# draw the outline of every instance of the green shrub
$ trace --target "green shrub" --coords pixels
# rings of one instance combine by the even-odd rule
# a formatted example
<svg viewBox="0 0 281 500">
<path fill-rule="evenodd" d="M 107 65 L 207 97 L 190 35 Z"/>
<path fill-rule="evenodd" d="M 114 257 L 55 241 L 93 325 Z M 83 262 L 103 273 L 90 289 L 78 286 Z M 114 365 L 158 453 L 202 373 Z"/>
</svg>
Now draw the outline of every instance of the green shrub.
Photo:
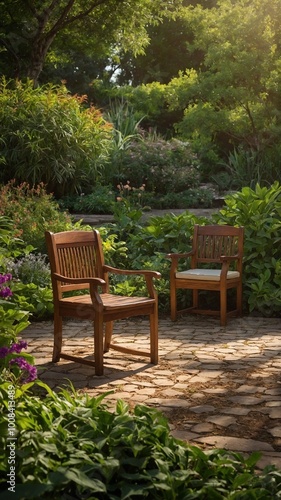
<svg viewBox="0 0 281 500">
<path fill-rule="evenodd" d="M 115 156 L 115 164 L 112 172 L 118 172 L 115 178 L 111 178 L 111 182 L 117 184 L 120 182 L 125 183 L 129 180 L 132 186 L 139 187 L 145 184 L 146 191 L 164 194 L 172 192 L 180 192 L 190 188 L 198 187 L 199 181 L 198 160 L 196 156 L 192 151 L 190 145 L 177 140 L 166 141 L 158 137 L 145 138 L 141 141 L 132 141 L 128 149 L 120 151 L 119 157 Z"/>
<path fill-rule="evenodd" d="M 143 203 L 144 203 L 152 208 L 159 209 L 183 209 L 203 207 L 207 208 L 212 206 L 213 198 L 213 193 L 207 189 L 201 188 L 190 188 L 190 189 L 177 193 L 173 192 L 162 195 L 158 195 L 152 194 L 148 197 L 144 192 Z"/>
<path fill-rule="evenodd" d="M 118 401 L 114 411 L 110 411 L 102 401 L 106 394 L 93 398 L 63 390 L 57 395 L 46 385 L 39 382 L 39 386 L 47 392 L 46 398 L 18 390 L 16 401 L 16 424 L 17 428 L 15 482 L 15 498 L 26 499 L 38 498 L 60 500 L 88 498 L 99 500 L 118 498 L 179 499 L 231 498 L 265 500 L 279 497 L 281 482 L 280 472 L 274 467 L 266 469 L 259 474 L 255 472 L 255 466 L 260 454 L 256 454 L 247 459 L 241 455 L 221 450 L 204 451 L 194 446 L 190 446 L 172 437 L 165 417 L 157 411 L 142 405 L 136 406 L 132 412 L 123 401 Z M 0 385 L 1 401 L 0 423 L 1 433 L 0 469 L 1 475 L 1 499 L 10 498 L 14 483 L 7 476 L 9 454 L 7 447 L 8 411 L 7 407 L 9 383 Z"/>
<path fill-rule="evenodd" d="M 0 182 L 4 183 L 14 178 L 19 182 L 26 181 L 33 185 L 43 182 L 48 186 L 48 192 L 53 192 L 57 197 L 75 192 L 94 185 L 99 175 L 101 167 L 107 157 L 111 142 L 111 126 L 107 124 L 98 110 L 92 107 L 85 107 L 85 97 L 70 96 L 64 87 L 47 86 L 34 88 L 32 82 L 23 83 L 19 81 L 6 82 L 3 78 L 0 84 L 0 161 L 2 165 L 1 171 Z"/>
<path fill-rule="evenodd" d="M 53 312 L 53 295 L 52 290 L 50 286 L 41 286 L 31 282 L 25 284 L 19 281 L 15 281 L 12 288 L 13 294 L 13 300 L 16 306 L 29 312 L 33 320 L 42 320 L 51 319 Z"/>
<path fill-rule="evenodd" d="M 16 236 L 21 238 L 25 245 L 31 245 L 36 248 L 36 252 L 46 253 L 45 238 L 44 233 L 46 229 L 55 232 L 81 227 L 79 223 L 73 224 L 70 215 L 65 212 L 60 211 L 57 202 L 53 199 L 52 195 L 46 193 L 45 187 L 42 183 L 35 187 L 31 187 L 25 182 L 19 185 L 18 186 L 13 180 L 0 188 L 0 216 L 4 215 L 13 221 L 13 227 Z"/>
<path fill-rule="evenodd" d="M 257 184 L 255 190 L 248 187 L 243 188 L 240 192 L 227 196 L 225 200 L 225 207 L 212 218 L 218 223 L 245 226 L 244 259 L 244 296 L 250 312 L 255 310 L 266 316 L 281 315 L 281 187 L 277 181 L 271 186 L 262 188 Z"/>
<path fill-rule="evenodd" d="M 50 268 L 47 256 L 40 254 L 28 253 L 15 261 L 11 261 L 8 266 L 8 271 L 12 274 L 14 279 L 20 280 L 23 284 L 27 284 L 32 283 L 39 286 L 43 287 L 51 285 L 51 281 Z"/>
<path fill-rule="evenodd" d="M 111 186 L 96 186 L 91 194 L 87 194 L 81 193 L 80 196 L 75 195 L 71 196 L 63 197 L 58 201 L 59 206 L 64 210 L 68 210 L 73 213 L 102 214 L 112 214 L 114 210 L 115 194 Z"/>
</svg>

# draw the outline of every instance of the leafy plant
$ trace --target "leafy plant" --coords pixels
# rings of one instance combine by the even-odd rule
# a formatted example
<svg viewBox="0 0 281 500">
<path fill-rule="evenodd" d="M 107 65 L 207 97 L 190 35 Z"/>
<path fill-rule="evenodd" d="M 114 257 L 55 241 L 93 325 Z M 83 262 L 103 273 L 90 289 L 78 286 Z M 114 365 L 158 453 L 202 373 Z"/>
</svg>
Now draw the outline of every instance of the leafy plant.
<svg viewBox="0 0 281 500">
<path fill-rule="evenodd" d="M 107 156 L 111 140 L 110 132 L 112 128 L 105 121 L 99 111 L 93 107 L 85 107 L 85 97 L 70 96 L 65 87 L 46 86 L 34 88 L 32 80 L 24 84 L 20 81 L 6 82 L 3 78 L 0 84 L 0 125 L 1 147 L 0 151 L 2 167 L 1 172 L 1 182 L 6 182 L 14 178 L 19 182 L 28 181 L 32 186 L 43 182 L 47 185 L 48 191 L 60 196 L 83 190 L 83 186 L 95 183 L 99 175 L 101 167 Z"/>
<path fill-rule="evenodd" d="M 32 188 L 27 182 L 17 185 L 15 181 L 12 181 L 0 187 L 0 215 L 7 217 L 13 221 L 13 225 L 14 235 L 21 238 L 25 245 L 31 245 L 36 248 L 37 252 L 46 253 L 45 238 L 44 234 L 46 229 L 56 232 L 74 228 L 78 229 L 81 225 L 80 223 L 72 223 L 71 217 L 68 213 L 60 211 L 57 202 L 54 200 L 52 195 L 46 192 L 46 188 L 42 183 Z"/>
<path fill-rule="evenodd" d="M 48 260 L 46 255 L 30 253 L 19 258 L 15 261 L 10 262 L 7 267 L 12 274 L 15 279 L 20 280 L 23 284 L 27 284 L 32 283 L 39 286 L 44 287 L 51 285 L 51 279 L 50 268 Z"/>
<path fill-rule="evenodd" d="M 27 283 L 25 284 L 19 281 L 15 281 L 13 284 L 13 299 L 16 305 L 22 309 L 27 310 L 31 314 L 33 319 L 49 319 L 53 312 L 53 297 L 52 290 L 50 285 L 43 287 L 34 283 Z"/>
<path fill-rule="evenodd" d="M 115 158 L 115 167 L 118 171 L 118 176 L 115 181 L 116 184 L 130 180 L 131 185 L 138 187 L 145 183 L 147 191 L 157 193 L 165 194 L 169 192 L 180 192 L 190 188 L 198 187 L 199 181 L 198 160 L 196 156 L 192 151 L 189 143 L 185 143 L 177 140 L 167 141 L 159 137 L 155 138 L 151 138 L 144 136 L 141 141 L 132 141 L 129 148 L 122 152 L 122 156 Z"/>
<path fill-rule="evenodd" d="M 87 194 L 81 193 L 79 196 L 77 195 L 62 197 L 58 202 L 59 207 L 63 210 L 68 210 L 73 213 L 77 213 L 98 214 L 112 214 L 114 210 L 115 195 L 114 191 L 111 186 L 102 186 L 98 185 L 100 186 L 95 186 L 92 192 Z"/>
<path fill-rule="evenodd" d="M 57 395 L 45 384 L 38 382 L 40 388 L 47 393 L 44 398 L 22 391 L 18 391 L 16 401 L 16 425 L 18 431 L 16 453 L 16 495 L 22 500 L 35 498 L 72 499 L 89 498 L 102 499 L 142 497 L 151 499 L 226 498 L 230 495 L 234 498 L 264 500 L 279 497 L 281 482 L 280 472 L 273 466 L 256 475 L 255 466 L 259 453 L 245 459 L 240 455 L 221 450 L 203 451 L 171 437 L 166 417 L 154 409 L 139 405 L 132 410 L 122 401 L 118 401 L 114 411 L 109 411 L 103 400 L 106 394 L 93 398 L 63 389 Z M 0 385 L 1 398 L 0 428 L 2 445 L 0 455 L 1 487 L 1 498 L 8 498 L 7 469 L 7 451 L 6 444 L 8 385 Z"/>
<path fill-rule="evenodd" d="M 268 188 L 262 187 L 258 183 L 254 190 L 249 187 L 245 187 L 241 191 L 226 197 L 225 206 L 219 213 L 213 216 L 216 222 L 244 226 L 245 230 L 244 257 L 244 293 L 248 303 L 250 311 L 256 310 L 265 315 L 270 315 L 280 314 L 281 306 L 280 268 L 281 264 L 281 187 L 277 181 Z"/>
<path fill-rule="evenodd" d="M 0 274 L 0 315 L 1 319 L 0 328 L 0 347 L 8 346 L 15 341 L 17 336 L 22 330 L 28 326 L 29 322 L 28 320 L 29 316 L 29 312 L 20 308 L 15 302 L 12 290 L 12 276 L 9 272 L 4 274 Z"/>
</svg>

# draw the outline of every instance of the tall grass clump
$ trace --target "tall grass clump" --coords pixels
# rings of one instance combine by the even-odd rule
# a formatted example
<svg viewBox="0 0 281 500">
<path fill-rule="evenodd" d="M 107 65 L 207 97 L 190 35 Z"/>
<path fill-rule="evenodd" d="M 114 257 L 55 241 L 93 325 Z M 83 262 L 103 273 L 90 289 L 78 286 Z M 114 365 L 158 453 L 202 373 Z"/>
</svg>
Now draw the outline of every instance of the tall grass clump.
<svg viewBox="0 0 281 500">
<path fill-rule="evenodd" d="M 0 182 L 5 183 L 14 178 L 19 182 L 28 181 L 32 186 L 41 182 L 47 185 L 48 192 L 53 192 L 56 197 L 81 191 L 86 187 L 94 185 L 101 172 L 103 164 L 106 160 L 111 142 L 111 127 L 103 118 L 101 112 L 92 106 L 86 106 L 85 97 L 71 96 L 64 86 L 46 86 L 34 88 L 31 82 L 23 83 L 19 81 L 5 81 L 0 81 L 0 160 L 2 166 L 0 177 Z"/>
</svg>

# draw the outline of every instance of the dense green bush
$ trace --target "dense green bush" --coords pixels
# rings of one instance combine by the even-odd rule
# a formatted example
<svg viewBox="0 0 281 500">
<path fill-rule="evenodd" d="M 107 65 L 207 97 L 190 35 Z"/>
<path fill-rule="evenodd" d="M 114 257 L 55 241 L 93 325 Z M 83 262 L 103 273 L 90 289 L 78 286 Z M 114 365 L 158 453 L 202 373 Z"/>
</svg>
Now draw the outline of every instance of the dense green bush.
<svg viewBox="0 0 281 500">
<path fill-rule="evenodd" d="M 178 193 L 173 192 L 165 194 L 158 194 L 151 192 L 145 190 L 145 185 L 135 188 L 129 181 L 124 184 L 120 182 L 115 189 L 109 186 L 97 186 L 91 194 L 85 194 L 64 197 L 58 200 L 58 204 L 62 210 L 67 210 L 72 213 L 77 214 L 112 214 L 118 209 L 118 205 L 122 202 L 136 208 L 141 208 L 145 211 L 152 209 L 179 209 L 211 207 L 214 200 L 214 196 L 212 191 L 204 188 L 191 188 L 185 191 Z"/>
<path fill-rule="evenodd" d="M 245 227 L 244 262 L 244 295 L 250 311 L 258 311 L 266 316 L 281 315 L 281 187 L 277 181 L 271 186 L 262 188 L 257 184 L 254 190 L 246 186 L 241 191 L 226 197 L 225 206 L 214 218 L 220 224 L 240 225 Z"/>
<path fill-rule="evenodd" d="M 198 187 L 200 179 L 199 172 L 198 160 L 196 156 L 192 151 L 189 143 L 184 143 L 177 140 L 166 141 L 159 137 L 149 136 L 140 141 L 131 141 L 129 148 L 120 151 L 119 155 L 115 155 L 113 171 L 115 178 L 111 178 L 111 182 L 116 185 L 121 182 L 125 183 L 129 180 L 132 187 L 139 188 L 144 184 L 147 191 L 155 193 L 167 194 L 173 192 L 179 193 L 188 189 Z"/>
<path fill-rule="evenodd" d="M 57 201 L 62 210 L 68 210 L 72 213 L 105 214 L 109 214 L 113 213 L 114 209 L 114 205 L 116 194 L 113 190 L 111 186 L 103 186 L 97 185 L 93 190 L 92 194 L 87 194 L 81 193 L 80 196 L 75 195 L 63 197 Z"/>
<path fill-rule="evenodd" d="M 45 187 L 42 183 L 34 187 L 30 187 L 28 183 L 24 182 L 19 185 L 12 181 L 0 187 L 0 215 L 4 215 L 12 220 L 16 236 L 20 237 L 25 244 L 34 246 L 37 252 L 46 253 L 45 238 L 44 234 L 45 230 L 56 232 L 73 228 L 80 228 L 80 223 L 73 224 L 70 214 L 60 211 L 57 203 L 51 194 L 47 194 Z"/>
<path fill-rule="evenodd" d="M 1 401 L 0 423 L 1 433 L 0 489 L 2 500 L 11 498 L 11 489 L 15 484 L 14 497 L 22 500 L 35 498 L 61 500 L 86 498 L 99 499 L 128 499 L 132 498 L 165 499 L 218 499 L 231 498 L 265 500 L 280 497 L 281 481 L 280 472 L 273 466 L 258 474 L 254 470 L 259 453 L 245 459 L 241 455 L 221 450 L 205 452 L 194 446 L 190 446 L 172 437 L 165 417 L 156 410 L 140 405 L 130 411 L 128 405 L 121 401 L 117 402 L 115 410 L 110 412 L 102 401 L 105 395 L 95 398 L 63 390 L 58 395 L 41 382 L 41 388 L 48 392 L 44 398 L 24 392 L 26 388 L 17 391 L 16 412 L 17 441 L 15 454 L 16 464 L 15 473 L 7 484 L 8 457 L 7 446 L 8 383 L 0 385 Z"/>
<path fill-rule="evenodd" d="M 70 96 L 64 87 L 55 87 L 49 86 L 34 88 L 32 82 L 7 82 L 3 79 L 0 83 L 0 161 L 2 165 L 1 169 L 0 182 L 4 183 L 14 178 L 19 182 L 26 181 L 33 185 L 43 182 L 48 186 L 48 191 L 60 196 L 83 190 L 94 185 L 99 175 L 101 166 L 107 157 L 111 142 L 111 127 L 103 118 L 100 112 L 96 108 L 85 106 L 84 97 Z"/>
</svg>

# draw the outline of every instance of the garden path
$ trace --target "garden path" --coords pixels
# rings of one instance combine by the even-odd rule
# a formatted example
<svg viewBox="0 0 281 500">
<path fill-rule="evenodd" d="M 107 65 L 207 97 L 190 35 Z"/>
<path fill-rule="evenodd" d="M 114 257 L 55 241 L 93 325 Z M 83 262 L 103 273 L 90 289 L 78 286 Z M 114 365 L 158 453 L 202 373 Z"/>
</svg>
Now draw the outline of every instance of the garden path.
<svg viewBox="0 0 281 500">
<path fill-rule="evenodd" d="M 93 214 L 72 214 L 73 219 L 76 221 L 82 220 L 84 224 L 88 224 L 92 226 L 108 223 L 114 221 L 113 215 Z M 169 214 L 179 215 L 187 211 L 184 209 L 174 209 L 158 210 L 154 209 L 143 213 L 142 220 L 146 220 L 153 216 L 163 216 Z M 218 208 L 202 208 L 196 209 L 190 208 L 189 211 L 193 214 L 198 216 L 202 216 L 209 217 L 213 213 L 219 210 Z"/>
<path fill-rule="evenodd" d="M 181 317 L 173 324 L 168 316 L 159 319 L 159 365 L 150 365 L 147 360 L 111 351 L 105 355 L 105 371 L 102 377 L 95 376 L 92 367 L 65 360 L 52 364 L 53 325 L 51 321 L 31 324 L 21 335 L 28 343 L 28 350 L 35 358 L 40 378 L 54 388 L 63 387 L 70 380 L 76 388 L 95 396 L 109 391 L 113 391 L 105 400 L 114 405 L 119 398 L 125 401 L 132 407 L 139 403 L 157 408 L 168 417 L 172 434 L 176 437 L 207 449 L 211 447 L 227 449 L 241 453 L 261 452 L 262 456 L 258 463 L 260 468 L 273 463 L 281 471 L 281 331 L 280 318 L 273 319 L 254 317 L 232 318 L 226 327 L 221 327 L 217 318 L 188 315 Z M 64 328 L 69 352 L 91 357 L 93 352 L 93 338 L 92 323 L 85 321 L 69 321 Z M 116 322 L 114 331 L 117 343 L 134 342 L 140 349 L 148 340 L 149 323 L 147 319 L 138 318 L 133 320 Z"/>
</svg>

